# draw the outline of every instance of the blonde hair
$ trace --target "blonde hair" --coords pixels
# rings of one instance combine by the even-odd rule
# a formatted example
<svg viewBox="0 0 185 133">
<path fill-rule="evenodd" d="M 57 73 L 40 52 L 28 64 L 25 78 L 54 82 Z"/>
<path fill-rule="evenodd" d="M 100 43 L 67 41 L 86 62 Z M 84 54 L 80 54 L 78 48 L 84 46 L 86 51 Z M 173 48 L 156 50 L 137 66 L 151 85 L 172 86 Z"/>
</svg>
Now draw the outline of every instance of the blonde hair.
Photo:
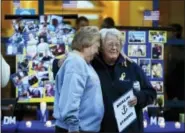
<svg viewBox="0 0 185 133">
<path fill-rule="evenodd" d="M 99 41 L 100 43 L 100 35 L 98 27 L 94 26 L 86 26 L 79 29 L 81 30 L 78 31 L 74 37 L 73 41 L 72 42 L 72 49 L 75 50 L 82 51 L 84 47 L 85 48 L 92 46 L 95 43 L 93 42 Z"/>
<path fill-rule="evenodd" d="M 100 30 L 101 39 L 102 45 L 104 43 L 106 38 L 108 35 L 112 35 L 116 36 L 119 41 L 120 41 L 120 45 L 122 45 L 123 41 L 122 39 L 122 35 L 120 31 L 114 28 L 102 28 L 104 29 Z"/>
</svg>

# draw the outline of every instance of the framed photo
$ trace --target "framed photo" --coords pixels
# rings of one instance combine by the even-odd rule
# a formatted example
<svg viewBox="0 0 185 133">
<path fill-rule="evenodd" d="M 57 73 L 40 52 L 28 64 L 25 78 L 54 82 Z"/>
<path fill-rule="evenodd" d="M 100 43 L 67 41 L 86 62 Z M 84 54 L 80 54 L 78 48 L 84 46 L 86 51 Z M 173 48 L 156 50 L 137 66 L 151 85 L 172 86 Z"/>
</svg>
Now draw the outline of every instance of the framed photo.
<svg viewBox="0 0 185 133">
<path fill-rule="evenodd" d="M 151 60 L 146 58 L 144 59 L 139 59 L 139 64 L 138 62 L 139 65 L 147 76 L 150 76 L 151 74 L 150 70 L 151 71 L 150 67 L 151 69 Z"/>
<path fill-rule="evenodd" d="M 28 71 L 19 71 L 16 73 L 12 74 L 10 78 L 11 78 L 15 86 L 18 86 L 22 84 L 25 80 L 26 78 L 27 80 L 28 75 Z"/>
<path fill-rule="evenodd" d="M 128 56 L 133 57 L 146 57 L 146 45 L 128 45 Z"/>
<path fill-rule="evenodd" d="M 162 60 L 164 55 L 164 44 L 158 43 L 152 43 L 152 59 L 158 59 Z"/>
<path fill-rule="evenodd" d="M 158 61 L 152 60 L 151 63 L 151 74 L 152 72 L 151 77 L 154 79 L 162 79 L 163 77 L 163 65 L 162 61 Z"/>
<path fill-rule="evenodd" d="M 166 43 L 167 41 L 167 32 L 165 31 L 149 31 L 149 42 L 154 43 Z"/>
<path fill-rule="evenodd" d="M 20 33 L 16 33 L 11 36 L 6 44 L 6 54 L 8 55 L 12 55 L 23 54 L 23 51 L 26 45 L 25 46 L 25 41 L 23 35 Z"/>
<path fill-rule="evenodd" d="M 164 91 L 164 86 L 162 81 L 151 81 L 151 83 L 153 87 L 157 92 L 158 93 L 163 93 Z"/>
<path fill-rule="evenodd" d="M 146 32 L 144 31 L 129 31 L 128 34 L 128 43 L 145 43 L 146 41 Z"/>
</svg>

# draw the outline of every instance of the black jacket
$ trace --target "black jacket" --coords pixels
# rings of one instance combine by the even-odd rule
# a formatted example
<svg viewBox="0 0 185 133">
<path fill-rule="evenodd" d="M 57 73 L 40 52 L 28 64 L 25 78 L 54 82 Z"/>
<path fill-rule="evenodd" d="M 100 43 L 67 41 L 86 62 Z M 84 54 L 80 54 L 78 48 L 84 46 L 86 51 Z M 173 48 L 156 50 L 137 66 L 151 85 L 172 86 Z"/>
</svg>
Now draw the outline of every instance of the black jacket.
<svg viewBox="0 0 185 133">
<path fill-rule="evenodd" d="M 143 117 L 142 108 L 149 104 L 152 104 L 154 100 L 156 97 L 156 92 L 153 88 L 151 84 L 145 75 L 143 71 L 137 64 L 133 63 L 130 62 L 126 60 L 120 55 L 114 67 L 115 68 L 109 68 L 105 63 L 100 56 L 95 58 L 92 62 L 92 64 L 94 68 L 99 76 L 101 84 L 102 90 L 105 109 L 105 112 L 101 127 L 101 132 L 118 132 L 118 130 L 115 117 L 114 118 L 113 102 L 116 100 L 130 89 L 133 87 L 133 82 L 135 81 L 139 81 L 141 89 L 142 90 L 138 91 L 134 90 L 134 93 L 138 100 L 138 104 L 135 106 L 137 118 L 133 123 L 126 128 L 123 132 L 128 133 L 136 133 L 143 132 Z M 125 73 L 125 79 L 121 82 L 120 77 L 122 73 Z M 124 66 L 125 62 L 126 62 L 127 66 Z"/>
<path fill-rule="evenodd" d="M 59 69 L 58 64 L 59 59 L 54 59 L 52 66 L 52 70 L 54 79 L 55 80 L 56 75 Z"/>
</svg>

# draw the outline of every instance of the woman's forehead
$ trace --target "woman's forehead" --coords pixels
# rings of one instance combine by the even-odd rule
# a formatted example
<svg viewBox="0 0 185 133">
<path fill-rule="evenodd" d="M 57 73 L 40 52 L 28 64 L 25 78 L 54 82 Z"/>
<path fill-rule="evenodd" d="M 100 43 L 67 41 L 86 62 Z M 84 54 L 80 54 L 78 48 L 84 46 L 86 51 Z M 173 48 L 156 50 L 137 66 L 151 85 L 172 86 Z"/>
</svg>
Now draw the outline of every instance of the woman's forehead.
<svg viewBox="0 0 185 133">
<path fill-rule="evenodd" d="M 105 38 L 107 39 L 111 38 L 115 38 L 118 39 L 117 35 L 113 34 L 109 32 L 109 33 L 106 34 Z"/>
<path fill-rule="evenodd" d="M 112 34 L 107 34 L 105 38 L 106 43 L 108 41 L 112 41 L 110 42 L 115 41 L 119 41 L 118 37 L 116 35 Z"/>
</svg>

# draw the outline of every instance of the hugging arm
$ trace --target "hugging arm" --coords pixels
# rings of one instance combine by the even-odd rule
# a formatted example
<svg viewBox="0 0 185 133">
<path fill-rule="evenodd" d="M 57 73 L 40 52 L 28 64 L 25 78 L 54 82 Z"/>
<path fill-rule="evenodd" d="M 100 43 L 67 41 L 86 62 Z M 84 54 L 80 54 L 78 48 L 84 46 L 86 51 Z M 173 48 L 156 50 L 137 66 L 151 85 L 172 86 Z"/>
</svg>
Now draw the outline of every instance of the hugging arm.
<svg viewBox="0 0 185 133">
<path fill-rule="evenodd" d="M 140 106 L 138 107 L 143 108 L 148 105 L 153 103 L 156 98 L 156 91 L 152 86 L 150 82 L 145 74 L 142 69 L 138 66 L 137 65 L 135 69 L 137 73 L 138 82 L 139 80 L 140 84 L 141 90 L 139 91 L 134 90 L 134 93 L 137 98 L 137 106 Z"/>
</svg>

